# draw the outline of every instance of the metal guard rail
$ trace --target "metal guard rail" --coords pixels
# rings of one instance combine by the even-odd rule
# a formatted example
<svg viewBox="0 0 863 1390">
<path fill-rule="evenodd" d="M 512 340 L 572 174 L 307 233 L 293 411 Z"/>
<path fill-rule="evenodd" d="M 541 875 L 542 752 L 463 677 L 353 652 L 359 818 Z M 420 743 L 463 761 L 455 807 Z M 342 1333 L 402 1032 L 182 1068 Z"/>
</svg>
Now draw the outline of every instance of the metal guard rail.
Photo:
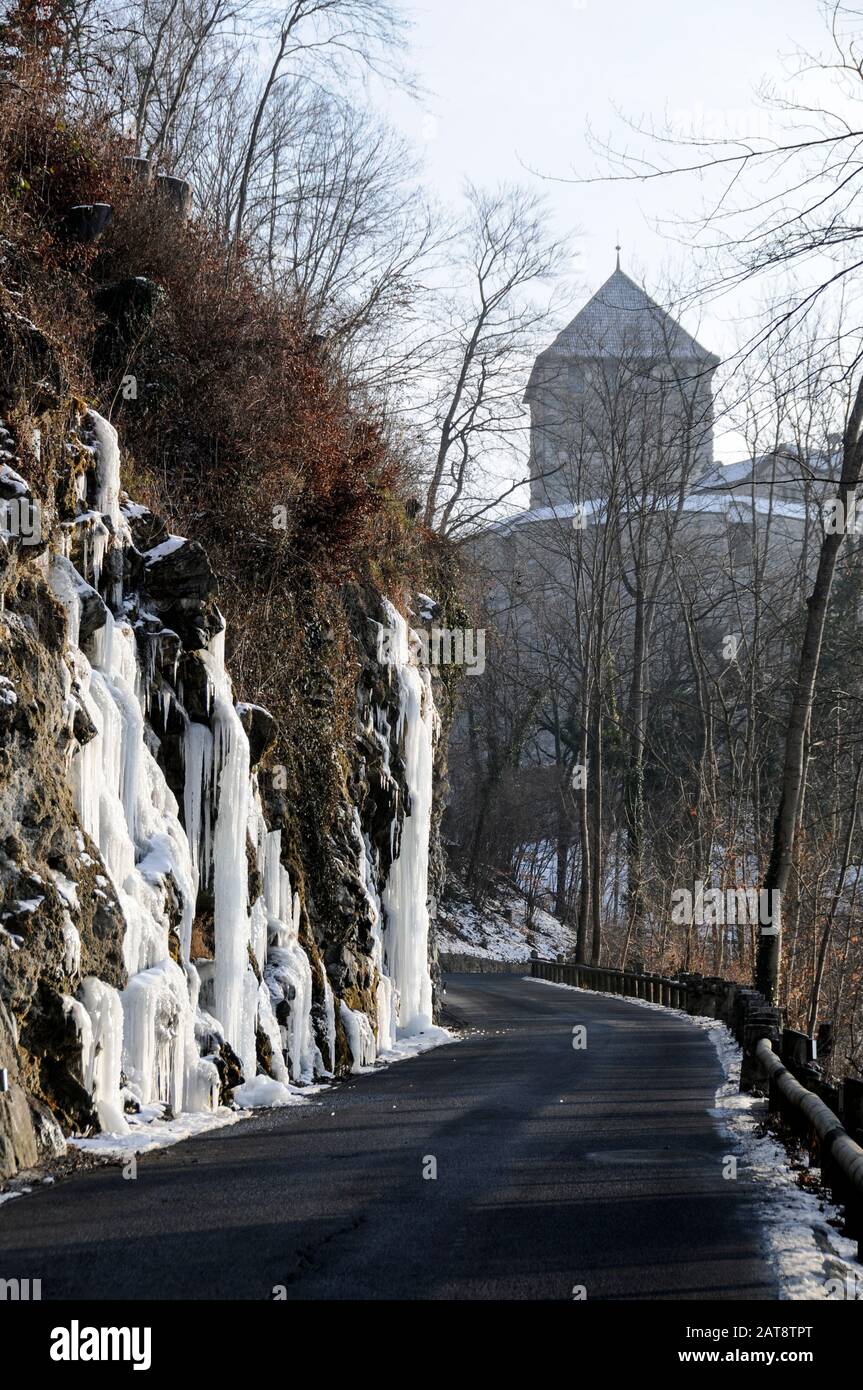
<svg viewBox="0 0 863 1390">
<path fill-rule="evenodd" d="M 774 1051 L 770 1038 L 759 1039 L 755 1049 L 757 1061 L 768 1081 L 771 1092 L 771 1109 L 779 1109 L 787 1118 L 789 1106 L 800 1112 L 815 1134 L 822 1178 L 833 1190 L 839 1200 L 863 1211 L 863 1148 L 854 1141 L 832 1110 L 816 1095 L 800 1083 L 784 1065 Z"/>
<path fill-rule="evenodd" d="M 665 976 L 583 964 L 553 962 L 534 958 L 531 962 L 531 973 L 535 977 L 597 991 L 642 999 L 669 1007 L 687 1010 L 687 984 Z"/>
</svg>

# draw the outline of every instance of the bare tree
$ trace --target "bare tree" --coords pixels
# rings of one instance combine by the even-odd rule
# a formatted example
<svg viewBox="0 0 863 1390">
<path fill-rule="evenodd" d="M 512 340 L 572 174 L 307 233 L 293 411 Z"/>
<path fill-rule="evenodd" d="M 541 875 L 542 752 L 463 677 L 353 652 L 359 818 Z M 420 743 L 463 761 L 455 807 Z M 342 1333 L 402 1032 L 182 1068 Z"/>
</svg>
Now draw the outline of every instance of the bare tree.
<svg viewBox="0 0 863 1390">
<path fill-rule="evenodd" d="M 759 325 L 744 351 L 791 331 L 833 287 L 860 270 L 858 196 L 863 176 L 860 130 L 839 110 L 827 110 L 820 98 L 812 105 L 766 94 L 792 124 L 786 136 L 718 141 L 696 137 L 681 140 L 679 132 L 648 130 L 653 149 L 641 157 L 604 147 L 613 169 L 602 178 L 653 182 L 686 174 L 721 181 L 698 228 L 701 247 L 714 256 L 713 292 L 718 292 L 778 269 L 797 272 L 778 311 Z M 806 732 L 811 719 L 823 639 L 836 565 L 845 535 L 836 531 L 823 537 L 813 588 L 809 596 L 786 733 L 780 794 L 774 822 L 772 851 L 763 886 L 773 897 L 776 913 L 759 938 L 756 983 L 770 1000 L 777 998 L 782 955 L 781 902 L 791 874 L 806 771 Z M 832 52 L 820 58 L 804 57 L 806 67 L 832 76 L 838 94 L 859 103 L 863 73 L 859 11 L 836 0 L 825 6 Z M 845 429 L 838 497 L 845 516 L 853 507 L 863 467 L 863 382 L 859 383 Z M 694 153 L 680 160 L 681 145 Z M 833 261 L 825 270 L 823 256 Z"/>
<path fill-rule="evenodd" d="M 397 72 L 404 82 L 407 78 L 399 61 L 404 45 L 406 22 L 389 0 L 291 0 L 273 27 L 270 62 L 256 96 L 245 143 L 232 239 L 236 251 L 243 235 L 251 178 L 268 107 L 278 87 L 299 79 L 325 88 L 358 72 L 369 71 L 392 78 Z"/>
<path fill-rule="evenodd" d="M 538 333 L 549 322 L 549 308 L 530 301 L 529 292 L 555 279 L 566 260 L 567 244 L 547 233 L 545 205 L 535 195 L 515 186 L 503 186 L 490 193 L 471 186 L 467 188 L 468 216 L 456 246 L 454 268 L 460 291 L 449 300 L 447 326 L 438 336 L 438 364 L 433 409 L 437 446 L 427 491 L 424 518 L 427 525 L 451 534 L 492 506 L 487 485 L 491 456 L 509 451 L 515 441 L 523 441 L 525 422 L 521 399 L 528 366 L 537 348 Z M 486 486 L 478 497 L 474 492 L 480 471 Z"/>
</svg>

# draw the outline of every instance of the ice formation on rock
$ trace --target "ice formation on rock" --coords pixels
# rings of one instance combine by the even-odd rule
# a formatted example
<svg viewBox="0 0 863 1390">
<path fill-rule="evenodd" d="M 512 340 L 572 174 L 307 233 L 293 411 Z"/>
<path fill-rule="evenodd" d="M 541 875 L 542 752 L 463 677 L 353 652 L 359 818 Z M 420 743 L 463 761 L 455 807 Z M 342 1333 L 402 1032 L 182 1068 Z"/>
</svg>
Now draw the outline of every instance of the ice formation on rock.
<svg viewBox="0 0 863 1390">
<path fill-rule="evenodd" d="M 429 961 L 428 875 L 433 783 L 433 756 L 436 716 L 428 669 L 420 665 L 417 653 L 419 643 L 412 635 L 405 620 L 391 604 L 386 603 L 389 643 L 389 659 L 398 682 L 399 710 L 396 737 L 403 740 L 405 773 L 410 801 L 402 824 L 401 841 L 381 897 L 386 919 L 385 961 L 398 998 L 397 1021 L 399 1037 L 417 1033 L 432 1024 L 432 990 Z"/>
<path fill-rule="evenodd" d="M 376 982 L 376 1021 L 336 1000 L 324 975 L 323 1004 L 313 1011 L 313 972 L 301 939 L 301 906 L 282 861 L 281 831 L 268 829 L 224 658 L 224 631 L 197 653 L 208 680 L 206 723 L 185 714 L 179 682 L 169 687 L 162 667 L 162 708 L 182 711 L 183 816 L 157 759 L 159 741 L 148 719 L 155 671 L 152 633 L 136 642 L 134 596 L 124 595 L 110 551 L 132 543 L 127 520 L 134 510 L 120 505 L 119 452 L 114 428 L 92 411 L 88 417 L 94 479 L 89 508 L 65 527 L 61 553 L 53 558 L 50 584 L 68 612 L 69 687 L 96 733 L 73 752 L 68 774 L 82 826 L 96 846 L 122 909 L 125 931 L 122 951 L 129 980 L 121 992 L 90 976 L 64 1004 L 80 1035 L 83 1074 L 105 1131 L 126 1132 L 125 1100 L 144 1110 L 161 1102 L 175 1111 L 204 1111 L 218 1104 L 220 1080 L 213 1055 L 227 1042 L 241 1063 L 245 1083 L 236 1089 L 239 1103 L 280 1103 L 291 1098 L 291 1088 L 335 1070 L 337 1017 L 345 1030 L 355 1069 L 370 1064 L 400 1038 L 432 1024 L 432 994 L 428 955 L 428 857 L 432 796 L 432 759 L 436 720 L 428 672 L 421 667 L 406 621 L 388 604 L 385 618 L 396 639 L 386 658 L 398 697 L 398 725 L 389 731 L 383 711 L 374 712 L 388 767 L 390 737 L 402 748 L 409 803 L 392 833 L 395 855 L 386 884 L 378 884 L 369 843 L 355 812 L 354 831 L 362 883 L 372 925 L 372 964 Z M 212 895 L 214 961 L 192 963 L 193 927 L 199 888 Z M 84 606 L 102 608 L 93 587 L 100 588 L 108 608 L 80 647 Z M 81 943 L 70 915 L 64 934 L 68 963 L 79 969 Z M 264 888 L 255 903 L 248 902 L 250 853 Z M 154 548 L 171 555 L 185 542 L 173 537 Z M 75 885 L 69 883 L 68 912 L 75 911 Z M 258 1075 L 262 1046 L 270 1075 Z"/>
</svg>

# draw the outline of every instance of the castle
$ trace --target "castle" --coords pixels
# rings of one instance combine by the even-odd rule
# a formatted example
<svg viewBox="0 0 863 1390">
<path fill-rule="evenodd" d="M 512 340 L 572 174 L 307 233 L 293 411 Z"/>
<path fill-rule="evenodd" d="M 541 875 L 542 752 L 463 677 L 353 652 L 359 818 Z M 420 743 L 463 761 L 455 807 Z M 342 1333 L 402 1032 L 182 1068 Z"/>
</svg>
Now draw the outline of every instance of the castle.
<svg viewBox="0 0 863 1390">
<path fill-rule="evenodd" d="M 787 616 L 801 612 L 820 550 L 821 506 L 837 473 L 836 440 L 796 447 L 774 432 L 774 448 L 728 465 L 714 454 L 714 385 L 720 362 L 617 266 L 604 285 L 535 361 L 523 396 L 530 411 L 530 499 L 528 508 L 487 525 L 471 542 L 480 604 L 491 629 L 487 680 L 470 683 L 470 703 L 454 723 L 450 757 L 452 838 L 469 847 L 469 860 L 508 864 L 533 884 L 555 885 L 550 902 L 560 916 L 578 886 L 577 919 L 599 953 L 603 920 L 618 920 L 629 891 L 641 902 L 647 820 L 675 806 L 667 827 L 653 823 L 658 851 L 649 873 L 679 873 L 686 854 L 707 883 L 716 843 L 733 844 L 750 866 L 756 854 L 741 827 L 696 815 L 702 786 L 718 787 L 717 744 L 743 758 L 761 710 L 757 700 L 772 671 L 785 669 L 795 638 Z"/>
<path fill-rule="evenodd" d="M 621 270 L 619 264 L 612 275 L 547 349 L 537 356 L 524 397 L 531 416 L 531 508 L 554 507 L 606 492 L 623 469 L 635 467 L 642 477 L 652 468 L 657 484 L 673 492 L 685 474 L 703 469 L 713 458 L 713 376 L 720 359 L 708 352 Z"/>
<path fill-rule="evenodd" d="M 725 465 L 714 460 L 714 378 L 721 359 L 705 348 L 620 269 L 619 258 L 615 271 L 551 344 L 536 357 L 523 398 L 530 411 L 530 503 L 525 511 L 495 522 L 476 547 L 484 563 L 497 572 L 501 561 L 511 566 L 520 552 L 557 543 L 551 538 L 573 527 L 587 527 L 610 512 L 672 517 L 678 537 L 707 542 L 723 564 L 728 554 L 744 565 L 754 540 L 768 528 L 771 542 L 784 542 L 783 549 L 797 551 L 810 529 L 829 478 L 837 476 L 836 439 L 820 450 L 803 451 L 784 442 L 756 457 Z"/>
</svg>

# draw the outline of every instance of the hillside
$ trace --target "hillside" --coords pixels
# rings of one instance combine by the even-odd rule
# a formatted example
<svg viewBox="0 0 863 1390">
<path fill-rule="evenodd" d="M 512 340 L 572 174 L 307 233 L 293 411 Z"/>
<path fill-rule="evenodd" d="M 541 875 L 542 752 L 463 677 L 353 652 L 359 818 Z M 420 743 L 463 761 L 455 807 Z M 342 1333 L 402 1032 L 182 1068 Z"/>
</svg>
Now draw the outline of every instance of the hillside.
<svg viewBox="0 0 863 1390">
<path fill-rule="evenodd" d="M 407 513 L 410 473 L 373 411 L 355 406 L 349 369 L 326 355 L 293 303 L 266 290 L 190 213 L 180 181 L 140 167 L 115 136 L 64 120 L 61 99 L 39 66 L 22 82 L 0 84 L 0 346 L 0 499 L 4 524 L 0 546 L 0 1063 L 8 1072 L 9 1098 L 0 1111 L 0 1177 L 60 1152 L 68 1135 L 126 1134 L 130 1124 L 224 1113 L 226 1106 L 283 1103 L 312 1083 L 364 1067 L 430 1031 L 437 1008 L 435 931 L 428 910 L 443 872 L 438 833 L 450 692 L 423 664 L 421 643 L 410 627 L 412 592 L 442 618 L 456 593 L 450 557 Z"/>
<path fill-rule="evenodd" d="M 460 954 L 500 961 L 528 961 L 534 953 L 544 959 L 570 958 L 575 950 L 575 931 L 536 905 L 530 906 L 523 895 L 511 887 L 501 886 L 491 891 L 478 908 L 456 877 L 450 872 L 437 915 L 437 938 L 439 951 L 444 954 Z"/>
</svg>

